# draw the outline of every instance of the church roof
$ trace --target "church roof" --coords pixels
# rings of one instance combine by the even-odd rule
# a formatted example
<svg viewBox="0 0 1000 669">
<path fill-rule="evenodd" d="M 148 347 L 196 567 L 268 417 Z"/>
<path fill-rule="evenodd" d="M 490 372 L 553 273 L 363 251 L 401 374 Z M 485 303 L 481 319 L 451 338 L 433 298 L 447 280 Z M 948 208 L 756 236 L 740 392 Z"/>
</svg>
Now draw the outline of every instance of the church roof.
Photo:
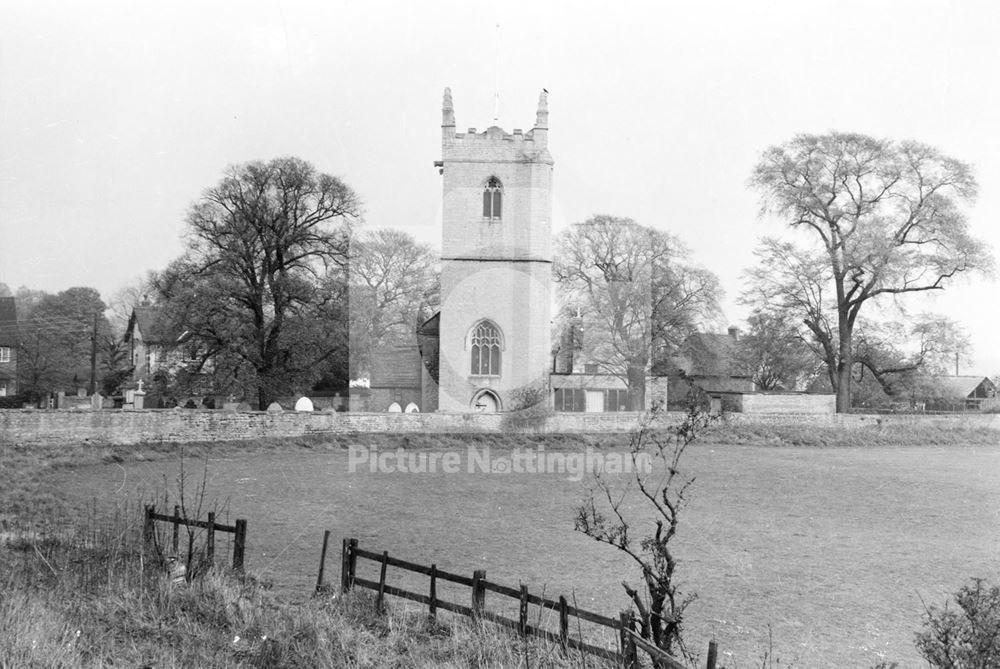
<svg viewBox="0 0 1000 669">
<path fill-rule="evenodd" d="M 440 331 L 440 310 L 419 326 L 417 330 L 417 337 L 420 356 L 431 377 L 435 382 L 439 382 L 439 353 Z"/>
<path fill-rule="evenodd" d="M 438 311 L 419 326 L 417 330 L 417 335 L 434 336 L 440 336 L 440 318 L 441 312 Z"/>
<path fill-rule="evenodd" d="M 371 388 L 421 388 L 421 356 L 416 344 L 398 344 L 384 347 L 377 354 L 372 361 Z"/>
</svg>

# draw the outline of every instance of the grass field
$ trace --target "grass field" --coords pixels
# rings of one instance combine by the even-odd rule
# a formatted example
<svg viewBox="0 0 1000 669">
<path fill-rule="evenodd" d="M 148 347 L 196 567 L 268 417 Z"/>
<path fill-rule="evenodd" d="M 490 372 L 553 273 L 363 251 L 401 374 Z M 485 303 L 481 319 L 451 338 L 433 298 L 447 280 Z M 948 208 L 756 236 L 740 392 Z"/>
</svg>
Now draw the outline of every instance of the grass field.
<svg viewBox="0 0 1000 669">
<path fill-rule="evenodd" d="M 782 667 L 868 667 L 885 658 L 906 667 L 924 666 L 912 646 L 925 603 L 940 603 L 971 576 L 997 577 L 1000 563 L 1000 444 L 977 445 L 844 447 L 840 448 L 754 446 L 695 442 L 683 464 L 697 480 L 677 539 L 684 585 L 700 597 L 688 610 L 690 646 L 703 653 L 711 636 L 718 638 L 722 661 L 729 667 L 758 667 L 770 635 Z M 233 451 L 208 461 L 208 498 L 226 502 L 230 516 L 249 519 L 248 568 L 274 582 L 276 590 L 293 599 L 306 599 L 315 578 L 322 532 L 330 528 L 335 538 L 354 536 L 365 547 L 462 573 L 483 567 L 491 579 L 575 597 L 581 607 L 612 615 L 626 604 L 618 582 L 637 574 L 621 556 L 573 531 L 573 510 L 591 482 L 554 474 L 348 472 L 348 453 L 316 445 L 243 455 Z M 80 507 L 152 495 L 176 486 L 177 460 L 83 466 L 47 472 L 42 479 Z M 186 462 L 188 490 L 200 480 L 201 464 L 190 458 Z M 335 581 L 339 567 L 335 557 L 327 567 Z M 410 438 L 409 448 L 420 448 L 419 438 Z M 640 527 L 645 509 L 636 506 Z"/>
</svg>

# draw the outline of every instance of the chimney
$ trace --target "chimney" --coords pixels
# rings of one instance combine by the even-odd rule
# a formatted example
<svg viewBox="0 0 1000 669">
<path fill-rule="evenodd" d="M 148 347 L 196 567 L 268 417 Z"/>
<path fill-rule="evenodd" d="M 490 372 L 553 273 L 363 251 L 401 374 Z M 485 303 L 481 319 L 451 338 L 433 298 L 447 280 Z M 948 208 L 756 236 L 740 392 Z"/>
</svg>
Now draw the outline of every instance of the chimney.
<svg viewBox="0 0 1000 669">
<path fill-rule="evenodd" d="M 738 341 L 740 333 L 739 328 L 735 326 L 730 326 L 728 329 L 728 333 L 731 338 Z"/>
</svg>

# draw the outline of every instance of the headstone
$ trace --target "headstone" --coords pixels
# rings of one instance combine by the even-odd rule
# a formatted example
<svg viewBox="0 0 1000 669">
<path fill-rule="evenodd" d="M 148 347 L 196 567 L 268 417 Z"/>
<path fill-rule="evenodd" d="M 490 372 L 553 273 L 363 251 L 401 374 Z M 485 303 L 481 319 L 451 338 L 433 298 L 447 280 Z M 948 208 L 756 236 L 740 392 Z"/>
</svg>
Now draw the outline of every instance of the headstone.
<svg viewBox="0 0 1000 669">
<path fill-rule="evenodd" d="M 139 388 L 134 392 L 133 397 L 133 408 L 138 410 L 144 408 L 144 398 L 146 394 L 142 389 L 140 380 L 139 384 Z"/>
<path fill-rule="evenodd" d="M 245 402 L 240 402 L 237 406 L 237 411 L 244 412 L 251 411 L 252 409 L 249 403 Z"/>
<path fill-rule="evenodd" d="M 419 407 L 414 403 L 412 402 L 407 405 L 405 409 L 405 413 L 419 413 Z"/>
<path fill-rule="evenodd" d="M 313 402 L 307 397 L 303 396 L 298 399 L 295 404 L 294 409 L 297 412 L 314 412 L 314 407 Z"/>
<path fill-rule="evenodd" d="M 235 402 L 225 402 L 223 405 L 223 411 L 229 413 L 234 413 L 240 410 L 240 404 Z"/>
<path fill-rule="evenodd" d="M 278 402 L 272 402 L 267 408 L 267 413 L 282 413 L 283 409 Z"/>
<path fill-rule="evenodd" d="M 394 402 L 388 407 L 387 412 L 398 413 L 403 412 L 401 407 L 398 403 Z"/>
<path fill-rule="evenodd" d="M 90 398 L 91 402 L 91 408 L 94 410 L 99 410 L 103 409 L 104 399 L 100 393 L 96 393 Z"/>
</svg>

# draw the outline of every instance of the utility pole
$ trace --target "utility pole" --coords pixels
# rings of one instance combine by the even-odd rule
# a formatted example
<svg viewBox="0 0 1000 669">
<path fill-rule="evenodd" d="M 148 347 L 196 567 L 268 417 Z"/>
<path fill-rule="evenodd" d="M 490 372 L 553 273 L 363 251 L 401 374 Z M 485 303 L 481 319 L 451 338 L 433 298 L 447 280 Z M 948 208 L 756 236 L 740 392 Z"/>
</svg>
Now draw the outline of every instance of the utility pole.
<svg viewBox="0 0 1000 669">
<path fill-rule="evenodd" d="M 95 311 L 93 319 L 93 328 L 91 336 L 90 378 L 90 396 L 96 395 L 96 372 L 97 350 L 97 339 L 98 319 L 99 313 Z"/>
</svg>

